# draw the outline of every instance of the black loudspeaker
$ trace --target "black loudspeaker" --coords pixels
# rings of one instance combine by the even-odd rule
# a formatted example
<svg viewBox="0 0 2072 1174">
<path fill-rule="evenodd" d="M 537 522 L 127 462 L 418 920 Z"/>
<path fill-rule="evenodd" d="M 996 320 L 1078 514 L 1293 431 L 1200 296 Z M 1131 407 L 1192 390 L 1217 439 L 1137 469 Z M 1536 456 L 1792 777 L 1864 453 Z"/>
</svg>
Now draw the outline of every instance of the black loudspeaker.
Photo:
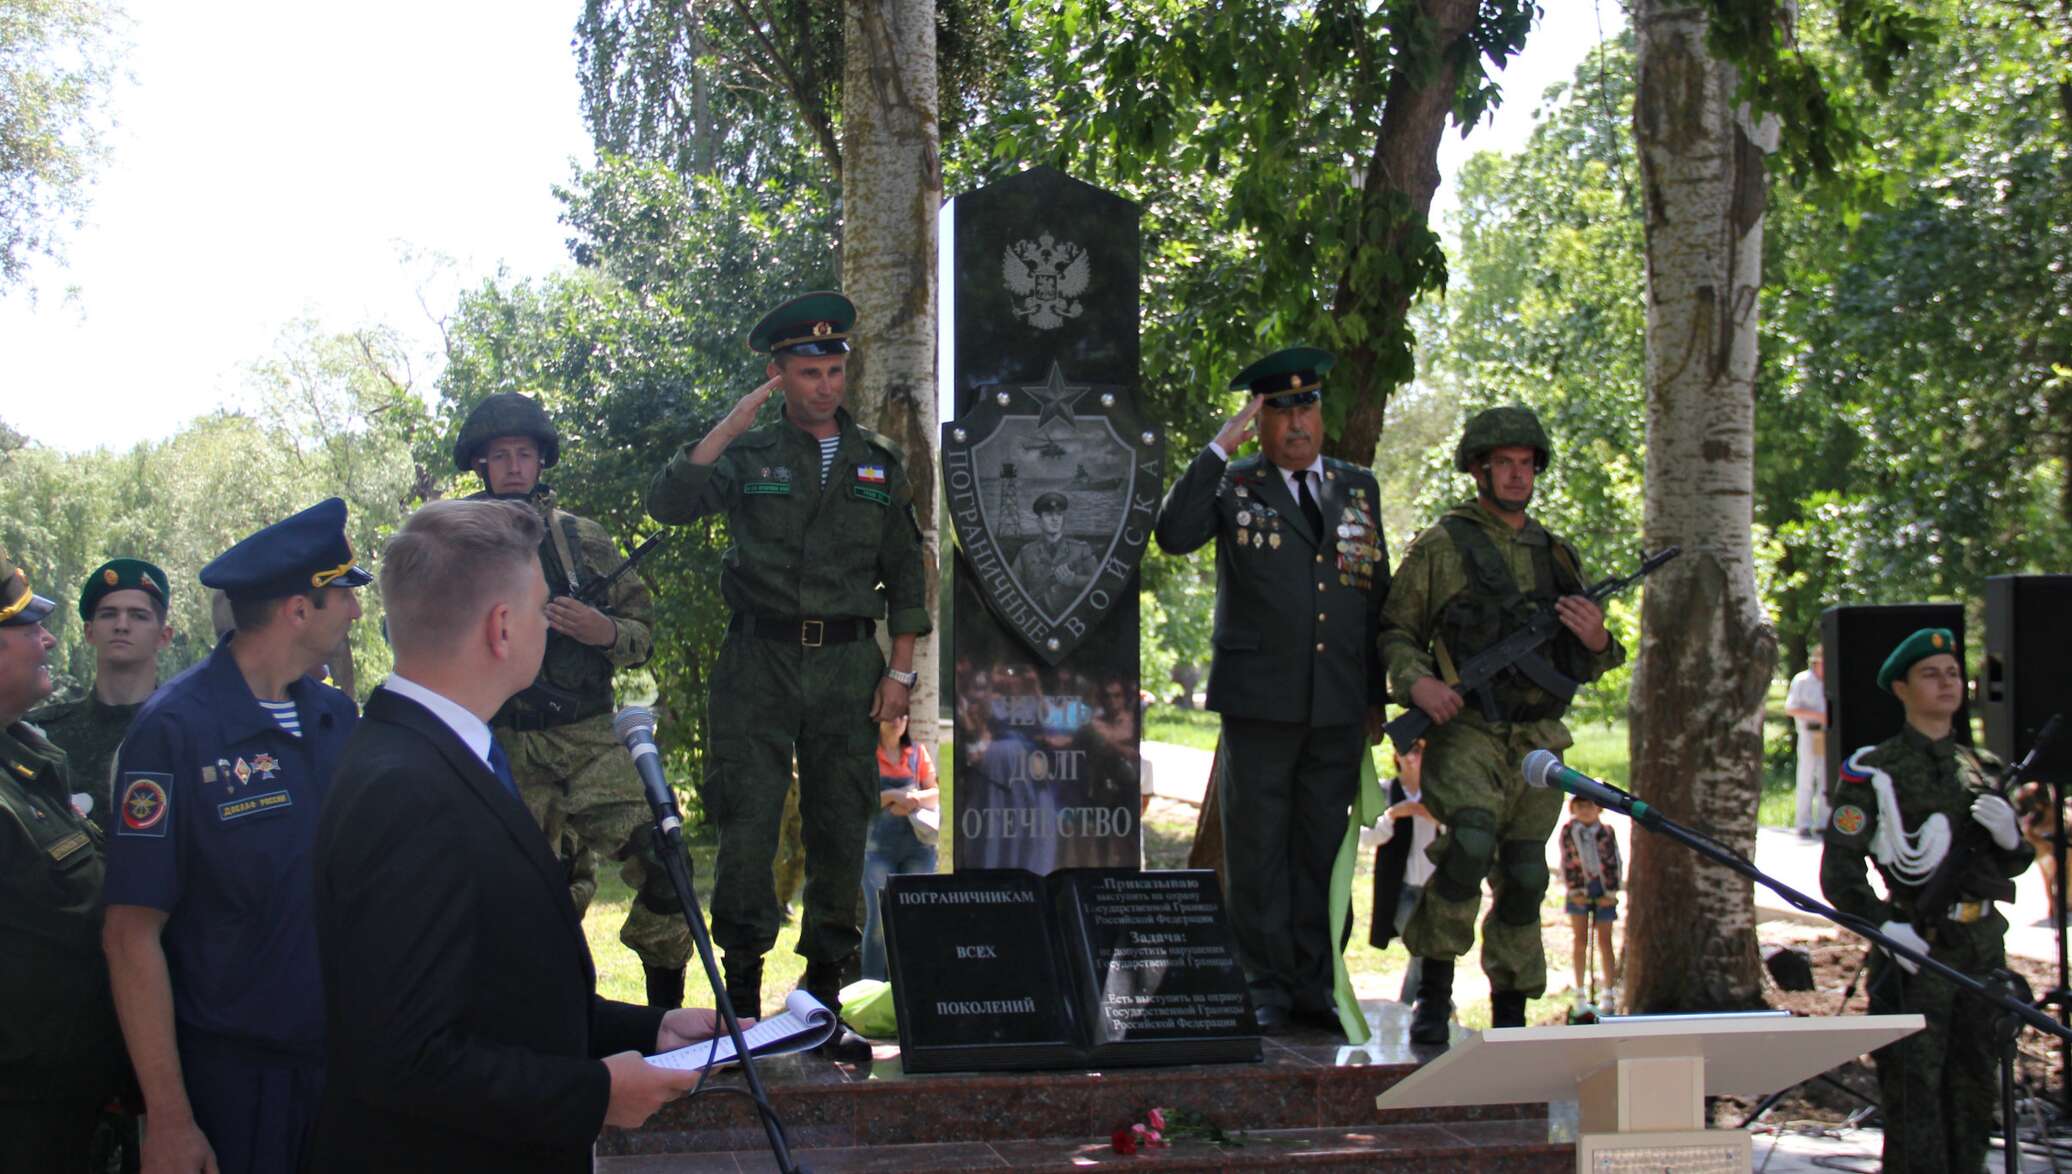
<svg viewBox="0 0 2072 1174">
<path fill-rule="evenodd" d="M 1825 693 L 1829 718 L 1825 747 L 1825 777 L 1830 787 L 1845 759 L 1857 750 L 1899 733 L 1904 721 L 1902 706 L 1890 691 L 1877 688 L 1876 674 L 1895 647 L 1906 637 L 1923 628 L 1947 628 L 1955 635 L 1958 663 L 1964 664 L 1964 614 L 1961 604 L 1840 605 L 1823 612 L 1821 627 L 1825 656 Z M 1953 736 L 1964 745 L 1972 744 L 1970 690 L 1953 719 Z"/>
<path fill-rule="evenodd" d="M 1989 576 L 1985 593 L 1986 655 L 1979 691 L 1989 749 L 2011 766 L 2028 753 L 2040 728 L 2051 714 L 2062 712 L 2072 723 L 2072 574 Z M 2072 784 L 2072 731 L 2062 731 L 2037 764 L 2033 777 Z"/>
</svg>

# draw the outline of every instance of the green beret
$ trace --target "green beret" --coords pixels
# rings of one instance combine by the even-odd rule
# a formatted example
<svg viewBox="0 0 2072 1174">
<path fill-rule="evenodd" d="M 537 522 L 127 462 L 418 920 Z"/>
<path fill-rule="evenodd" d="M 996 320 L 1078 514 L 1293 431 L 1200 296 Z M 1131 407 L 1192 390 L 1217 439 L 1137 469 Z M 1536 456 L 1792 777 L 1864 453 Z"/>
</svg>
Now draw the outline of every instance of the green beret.
<svg viewBox="0 0 2072 1174">
<path fill-rule="evenodd" d="M 1901 642 L 1886 659 L 1877 674 L 1877 686 L 1882 691 L 1889 691 L 1892 684 L 1903 677 L 1918 662 L 1931 656 L 1940 654 L 1957 655 L 1957 643 L 1954 635 L 1949 629 L 1932 628 L 1916 631 Z"/>
<path fill-rule="evenodd" d="M 160 568 L 142 560 L 131 558 L 117 558 L 104 563 L 89 576 L 82 588 L 79 600 L 79 613 L 83 621 L 91 621 L 93 612 L 99 601 L 112 592 L 131 589 L 140 590 L 156 599 L 162 607 L 169 607 L 170 599 L 168 578 Z"/>
<path fill-rule="evenodd" d="M 769 311 L 750 332 L 748 343 L 751 350 L 771 354 L 830 355 L 846 353 L 850 349 L 847 339 L 856 317 L 855 307 L 845 296 L 831 291 L 814 291 L 794 298 Z"/>
<path fill-rule="evenodd" d="M 1335 358 L 1329 351 L 1307 346 L 1294 346 L 1274 352 L 1252 363 L 1237 374 L 1230 385 L 1230 389 L 1249 389 L 1252 393 L 1269 397 L 1266 406 L 1288 408 L 1319 401 L 1321 397 L 1321 376 L 1335 364 Z"/>
</svg>

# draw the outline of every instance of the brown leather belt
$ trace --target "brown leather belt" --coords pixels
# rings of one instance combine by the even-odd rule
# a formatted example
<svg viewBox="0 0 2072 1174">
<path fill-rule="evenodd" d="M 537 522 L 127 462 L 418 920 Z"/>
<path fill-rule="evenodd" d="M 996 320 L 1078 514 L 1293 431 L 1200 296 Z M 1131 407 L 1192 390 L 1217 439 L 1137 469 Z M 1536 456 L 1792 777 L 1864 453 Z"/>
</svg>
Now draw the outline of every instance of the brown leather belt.
<svg viewBox="0 0 2072 1174">
<path fill-rule="evenodd" d="M 762 639 L 811 647 L 839 644 L 870 638 L 875 632 L 875 622 L 869 619 L 850 617 L 829 618 L 813 617 L 794 618 L 761 616 L 737 612 L 730 621 L 729 630 Z"/>
</svg>

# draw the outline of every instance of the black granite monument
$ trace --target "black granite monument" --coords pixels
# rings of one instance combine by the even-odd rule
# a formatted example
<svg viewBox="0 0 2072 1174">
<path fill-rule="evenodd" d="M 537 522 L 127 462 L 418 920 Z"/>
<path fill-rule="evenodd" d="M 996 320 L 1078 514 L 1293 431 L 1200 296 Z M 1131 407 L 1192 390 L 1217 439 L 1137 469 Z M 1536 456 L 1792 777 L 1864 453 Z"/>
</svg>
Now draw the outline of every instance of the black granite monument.
<svg viewBox="0 0 2072 1174">
<path fill-rule="evenodd" d="M 953 200 L 944 206 L 944 377 L 954 392 L 955 419 L 942 427 L 943 490 L 959 543 L 953 568 L 955 760 L 954 862 L 957 869 L 1025 869 L 1040 874 L 1067 867 L 1134 867 L 1141 861 L 1137 569 L 1150 537 L 1163 486 L 1163 432 L 1138 415 L 1138 210 L 1133 203 L 1041 166 Z"/>
</svg>

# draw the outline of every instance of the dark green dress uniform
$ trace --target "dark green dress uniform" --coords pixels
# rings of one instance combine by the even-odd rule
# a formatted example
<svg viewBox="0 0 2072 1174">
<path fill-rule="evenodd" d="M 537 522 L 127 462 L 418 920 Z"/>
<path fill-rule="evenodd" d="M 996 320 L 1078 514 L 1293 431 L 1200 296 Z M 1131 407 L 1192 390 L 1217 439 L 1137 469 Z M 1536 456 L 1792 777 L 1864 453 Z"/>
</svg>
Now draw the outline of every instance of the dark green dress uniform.
<svg viewBox="0 0 2072 1174">
<path fill-rule="evenodd" d="M 1968 835 L 1973 799 L 1992 790 L 2002 767 L 1998 760 L 1946 737 L 1933 741 L 1909 725 L 1897 735 L 1851 754 L 1831 789 L 1820 876 L 1825 897 L 1840 911 L 1875 924 L 1915 921 L 1914 901 L 1934 866 L 1913 853 L 1923 829 L 1939 816 L 1953 835 Z M 1885 1130 L 1883 1164 L 1888 1174 L 1916 1171 L 1975 1171 L 1981 1169 L 1999 1102 L 1997 1068 L 1986 1005 L 1931 972 L 1909 974 L 1881 949 L 1869 958 L 1869 1007 L 1873 1014 L 1921 1013 L 1925 1029 L 1875 1052 Z M 1985 894 L 2026 869 L 2033 857 L 2025 843 L 2006 851 L 1985 838 L 1948 918 L 1922 930 L 1930 940 L 1929 957 L 1976 977 L 2005 966 L 2004 937 L 2008 923 Z M 1866 857 L 1875 861 L 1890 899 L 1881 900 L 1867 879 Z"/>
<path fill-rule="evenodd" d="M 115 1015 L 100 938 L 104 840 L 97 828 L 73 810 L 65 755 L 28 725 L 17 722 L 0 731 L 0 1010 L 0 1170 L 86 1171 L 99 1111 L 126 1084 L 126 1054 Z M 39 624 L 50 608 L 0 556 L 0 573 L 8 579 L 0 610 L 14 609 L 0 622 L 17 629 Z"/>
<path fill-rule="evenodd" d="M 766 954 L 779 933 L 779 905 L 771 878 L 780 822 L 796 749 L 807 879 L 798 951 L 810 964 L 841 965 L 860 943 L 857 908 L 868 824 L 879 810 L 872 697 L 886 664 L 871 633 L 881 617 L 892 635 L 928 633 L 921 543 L 901 454 L 891 441 L 858 426 L 845 409 L 837 409 L 839 441 L 825 485 L 820 484 L 821 455 L 817 440 L 785 419 L 743 433 L 710 465 L 694 464 L 688 444 L 654 477 L 647 504 L 655 519 L 675 525 L 724 514 L 733 542 L 724 559 L 720 590 L 734 614 L 711 679 L 709 714 L 711 745 L 700 801 L 721 837 L 711 908 L 713 940 L 729 955 L 730 990 L 738 963 Z"/>
<path fill-rule="evenodd" d="M 1333 963 L 1339 937 L 1327 923 L 1329 879 L 1357 788 L 1366 712 L 1385 700 L 1375 642 L 1381 606 L 1390 589 L 1387 552 L 1379 527 L 1379 487 L 1368 469 L 1322 457 L 1308 479 L 1323 527 L 1314 528 L 1280 469 L 1258 454 L 1229 462 L 1212 447 L 1199 454 L 1167 494 L 1153 531 L 1161 550 L 1184 555 L 1216 541 L 1217 590 L 1207 708 L 1220 714 L 1226 769 L 1219 796 L 1232 927 L 1252 998 L 1266 1025 L 1292 1014 L 1335 1021 Z M 1313 397 L 1326 356 L 1314 366 L 1277 372 L 1297 377 L 1293 398 Z M 1247 386 L 1279 357 L 1323 354 L 1297 347 L 1254 364 L 1233 386 Z"/>
</svg>

